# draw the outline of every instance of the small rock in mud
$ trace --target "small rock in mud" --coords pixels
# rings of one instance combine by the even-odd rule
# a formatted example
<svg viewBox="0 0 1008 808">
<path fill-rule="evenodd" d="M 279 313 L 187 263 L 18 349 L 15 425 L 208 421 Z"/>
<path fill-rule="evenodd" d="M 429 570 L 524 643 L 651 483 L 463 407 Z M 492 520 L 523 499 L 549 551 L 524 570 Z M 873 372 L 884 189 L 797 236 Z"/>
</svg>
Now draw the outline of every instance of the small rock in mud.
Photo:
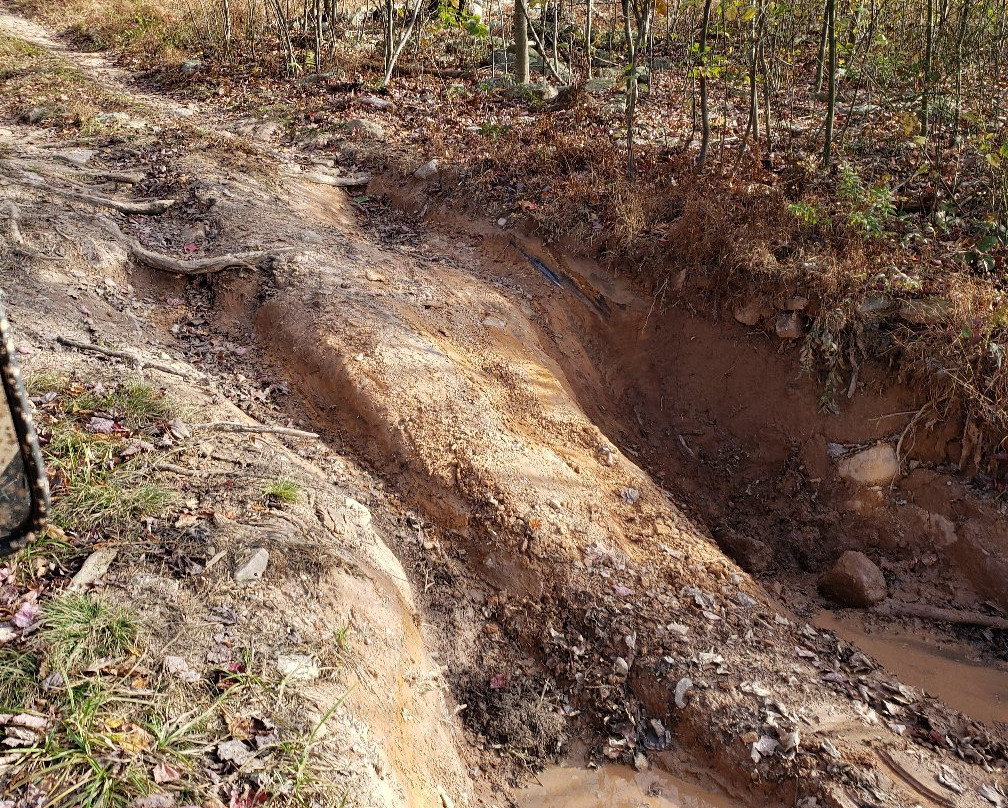
<svg viewBox="0 0 1008 808">
<path fill-rule="evenodd" d="M 774 558 L 774 551 L 765 541 L 729 527 L 715 532 L 716 541 L 723 551 L 727 554 L 748 572 L 757 573 L 765 571 L 770 565 Z"/>
<path fill-rule="evenodd" d="M 241 583 L 245 583 L 261 579 L 268 565 L 269 559 L 269 552 L 264 548 L 256 548 L 246 561 L 234 571 L 234 577 L 235 581 Z"/>
<path fill-rule="evenodd" d="M 803 336 L 804 332 L 804 328 L 798 312 L 796 311 L 779 313 L 776 322 L 776 334 L 782 339 L 796 340 Z"/>
<path fill-rule="evenodd" d="M 900 466 L 895 450 L 891 444 L 883 442 L 843 458 L 837 463 L 837 470 L 840 477 L 850 482 L 863 485 L 882 485 L 890 482 L 899 474 Z"/>
<path fill-rule="evenodd" d="M 753 299 L 742 304 L 736 305 L 733 311 L 734 318 L 739 322 L 748 326 L 757 326 L 763 318 L 769 315 L 769 311 L 767 305 L 762 301 L 758 299 Z"/>
<path fill-rule="evenodd" d="M 414 174 L 418 179 L 426 179 L 436 175 L 440 167 L 436 158 L 430 160 L 417 168 Z"/>
<path fill-rule="evenodd" d="M 361 135 L 375 139 L 383 139 L 385 134 L 383 128 L 380 124 L 364 119 L 352 119 L 346 123 L 346 133 L 354 135 Z"/>
<path fill-rule="evenodd" d="M 862 552 L 849 550 L 842 554 L 831 569 L 819 578 L 818 588 L 824 596 L 841 605 L 855 607 L 869 607 L 887 598 L 887 587 L 882 571 Z"/>
</svg>

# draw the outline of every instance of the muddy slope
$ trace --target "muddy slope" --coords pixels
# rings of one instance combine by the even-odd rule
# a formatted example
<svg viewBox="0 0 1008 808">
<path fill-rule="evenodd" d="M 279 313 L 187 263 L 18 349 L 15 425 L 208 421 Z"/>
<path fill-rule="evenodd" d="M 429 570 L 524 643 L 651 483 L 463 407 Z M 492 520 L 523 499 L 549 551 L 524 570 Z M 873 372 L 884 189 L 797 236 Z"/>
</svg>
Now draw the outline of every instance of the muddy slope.
<svg viewBox="0 0 1008 808">
<path fill-rule="evenodd" d="M 663 311 L 589 264 L 567 261 L 534 241 L 445 213 L 423 227 L 393 207 L 359 208 L 344 192 L 305 178 L 312 154 L 178 123 L 144 136 L 113 137 L 91 160 L 111 166 L 140 163 L 151 176 L 137 192 L 183 200 L 168 215 L 117 222 L 150 246 L 183 257 L 194 226 L 203 225 L 207 253 L 293 246 L 256 268 L 185 281 L 140 269 L 88 209 L 67 205 L 60 213 L 99 263 L 61 280 L 59 267 L 38 272 L 63 292 L 46 304 L 54 322 L 80 307 L 68 292 L 91 272 L 111 273 L 152 301 L 134 326 L 106 332 L 117 342 L 156 354 L 166 349 L 247 391 L 240 402 L 250 414 L 320 431 L 326 444 L 312 458 L 327 478 L 339 481 L 358 460 L 378 474 L 361 496 L 383 521 L 391 557 L 378 587 L 322 576 L 325 594 L 302 608 L 317 609 L 328 597 L 377 609 L 366 625 L 385 636 L 373 653 L 393 662 L 377 667 L 358 717 L 380 741 L 397 779 L 392 797 L 376 786 L 374 804 L 465 804 L 470 787 L 459 757 L 486 773 L 519 772 L 569 752 L 641 766 L 657 765 L 717 782 L 748 805 L 983 803 L 978 788 L 996 783 L 1005 755 L 1003 727 L 972 720 L 897 680 L 851 644 L 803 619 L 817 601 L 813 580 L 836 550 L 862 546 L 887 567 L 894 591 L 951 586 L 964 605 L 979 606 L 974 576 L 950 564 L 917 569 L 911 537 L 932 554 L 944 549 L 900 516 L 904 510 L 946 536 L 935 516 L 949 510 L 951 551 L 992 522 L 967 491 L 943 503 L 911 478 L 898 485 L 923 492 L 915 505 L 893 490 L 851 487 L 836 478 L 826 443 L 855 446 L 902 430 L 885 419 L 914 408 L 908 391 L 865 389 L 839 421 L 818 415 L 816 390 L 764 335 L 694 317 L 687 309 Z M 52 132 L 9 129 L 18 147 L 57 140 Z M 964 790 L 953 799 L 935 778 L 944 765 Z M 462 716 L 442 715 L 443 672 Z M 35 298 L 28 284 L 11 299 L 24 319 Z M 335 517 L 317 509 L 302 516 L 332 532 Z M 45 199 L 25 198 L 35 223 L 45 222 Z M 44 328 L 30 334 L 39 350 L 57 350 Z M 754 577 L 724 554 L 719 542 L 763 578 Z M 74 334 L 97 337 L 92 324 L 75 322 Z M 431 699 L 418 722 L 414 701 Z"/>
</svg>

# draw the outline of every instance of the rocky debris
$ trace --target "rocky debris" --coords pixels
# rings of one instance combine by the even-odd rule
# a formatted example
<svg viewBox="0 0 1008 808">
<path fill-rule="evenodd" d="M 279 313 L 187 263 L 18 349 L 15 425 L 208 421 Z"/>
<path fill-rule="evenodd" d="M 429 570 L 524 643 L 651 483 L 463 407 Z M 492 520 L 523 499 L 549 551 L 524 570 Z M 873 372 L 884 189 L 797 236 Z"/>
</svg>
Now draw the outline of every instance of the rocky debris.
<svg viewBox="0 0 1008 808">
<path fill-rule="evenodd" d="M 270 556 L 268 551 L 264 548 L 256 548 L 251 554 L 246 561 L 237 568 L 234 573 L 234 580 L 239 583 L 247 583 L 260 580 L 268 566 Z"/>
<path fill-rule="evenodd" d="M 887 586 L 882 572 L 869 558 L 859 551 L 849 550 L 842 554 L 829 571 L 819 578 L 818 587 L 823 595 L 840 605 L 867 608 L 886 599 L 888 593 Z"/>
<path fill-rule="evenodd" d="M 437 174 L 439 170 L 439 165 L 437 160 L 435 157 L 417 168 L 413 175 L 420 179 L 427 179 Z"/>
<path fill-rule="evenodd" d="M 785 300 L 783 308 L 787 311 L 802 311 L 806 310 L 809 304 L 808 298 L 803 296 L 794 296 Z"/>
<path fill-rule="evenodd" d="M 750 573 L 757 573 L 766 570 L 774 559 L 774 549 L 765 541 L 734 529 L 728 527 L 717 531 L 716 538 L 718 545 L 741 566 Z"/>
<path fill-rule="evenodd" d="M 267 142 L 280 130 L 281 126 L 277 121 L 267 121 L 258 125 L 253 132 L 253 137 L 257 140 Z"/>
<path fill-rule="evenodd" d="M 290 654 L 288 655 L 280 655 L 277 660 L 277 668 L 280 674 L 286 679 L 301 681 L 310 681 L 320 678 L 320 668 L 315 659 L 308 655 Z"/>
<path fill-rule="evenodd" d="M 764 302 L 758 299 L 753 299 L 743 303 L 736 305 L 733 310 L 733 316 L 738 322 L 748 326 L 756 326 L 766 317 L 770 314 L 768 307 Z"/>
<path fill-rule="evenodd" d="M 121 127 L 135 129 L 143 129 L 147 126 L 146 122 L 140 119 L 135 119 L 125 112 L 104 112 L 96 115 L 94 119 L 96 123 L 113 128 Z"/>
<path fill-rule="evenodd" d="M 365 119 L 352 119 L 346 123 L 346 134 L 362 136 L 378 140 L 385 137 L 384 128 L 378 123 Z"/>
<path fill-rule="evenodd" d="M 92 584 L 106 573 L 119 552 L 117 548 L 108 547 L 99 549 L 88 556 L 81 568 L 73 577 L 68 588 L 69 591 L 79 591 Z"/>
<path fill-rule="evenodd" d="M 801 338 L 804 334 L 804 327 L 799 312 L 795 311 L 785 312 L 779 312 L 775 326 L 776 334 L 782 339 L 795 340 Z"/>
<path fill-rule="evenodd" d="M 843 479 L 856 484 L 865 485 L 883 485 L 891 482 L 900 472 L 900 465 L 894 448 L 890 443 L 883 442 L 840 459 L 837 465 L 838 474 Z"/>
<path fill-rule="evenodd" d="M 934 325 L 944 322 L 951 312 L 951 302 L 946 298 L 934 298 L 930 299 L 908 300 L 900 304 L 899 317 L 909 323 L 919 325 Z"/>
<path fill-rule="evenodd" d="M 199 60 L 186 60 L 181 63 L 179 67 L 180 71 L 185 75 L 194 75 L 202 66 L 202 62 Z"/>
</svg>

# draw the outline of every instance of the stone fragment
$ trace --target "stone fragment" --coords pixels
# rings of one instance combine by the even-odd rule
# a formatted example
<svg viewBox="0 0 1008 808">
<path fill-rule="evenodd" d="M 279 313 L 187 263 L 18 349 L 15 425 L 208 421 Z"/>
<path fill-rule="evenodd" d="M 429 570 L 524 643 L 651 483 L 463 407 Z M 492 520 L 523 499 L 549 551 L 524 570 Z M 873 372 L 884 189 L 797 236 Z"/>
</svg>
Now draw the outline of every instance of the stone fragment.
<svg viewBox="0 0 1008 808">
<path fill-rule="evenodd" d="M 346 132 L 349 134 L 360 135 L 374 139 L 383 139 L 385 135 L 383 127 L 378 123 L 364 119 L 352 119 L 346 123 Z"/>
<path fill-rule="evenodd" d="M 736 321 L 748 326 L 755 326 L 759 324 L 763 318 L 769 314 L 768 308 L 764 302 L 758 299 L 753 299 L 743 303 L 737 304 L 733 310 L 733 315 Z"/>
<path fill-rule="evenodd" d="M 890 482 L 900 473 L 900 466 L 895 450 L 891 444 L 882 442 L 873 446 L 842 458 L 838 461 L 837 470 L 840 477 L 852 483 L 863 485 L 882 485 Z"/>
<path fill-rule="evenodd" d="M 782 339 L 796 340 L 802 337 L 804 333 L 804 327 L 799 312 L 795 311 L 789 312 L 779 312 L 775 326 L 777 335 Z"/>
<path fill-rule="evenodd" d="M 426 179 L 431 177 L 438 173 L 439 167 L 438 161 L 435 157 L 417 168 L 414 174 L 418 179 Z"/>
<path fill-rule="evenodd" d="M 235 582 L 244 583 L 260 580 L 268 565 L 269 559 L 269 552 L 264 548 L 256 548 L 244 563 L 237 568 L 234 573 Z"/>
<path fill-rule="evenodd" d="M 859 551 L 849 550 L 842 554 L 830 570 L 820 577 L 818 584 L 819 591 L 826 597 L 840 605 L 865 608 L 884 600 L 887 596 L 887 586 L 882 572 L 869 558 Z"/>
</svg>

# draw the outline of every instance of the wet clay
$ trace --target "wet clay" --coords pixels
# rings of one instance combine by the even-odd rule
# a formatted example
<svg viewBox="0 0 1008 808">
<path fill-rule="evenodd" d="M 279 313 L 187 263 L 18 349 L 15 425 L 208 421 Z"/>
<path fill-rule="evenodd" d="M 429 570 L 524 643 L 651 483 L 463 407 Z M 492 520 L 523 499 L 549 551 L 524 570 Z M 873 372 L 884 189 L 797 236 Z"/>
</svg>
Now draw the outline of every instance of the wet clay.
<svg viewBox="0 0 1008 808">
<path fill-rule="evenodd" d="M 979 662 L 973 659 L 975 651 L 965 644 L 951 642 L 891 625 L 867 632 L 860 620 L 840 617 L 833 613 L 825 611 L 816 616 L 814 623 L 817 627 L 831 630 L 840 637 L 858 646 L 908 685 L 920 688 L 974 719 L 988 724 L 993 721 L 1008 722 L 1008 666 L 990 661 Z"/>
<path fill-rule="evenodd" d="M 661 772 L 637 772 L 629 767 L 609 766 L 593 770 L 561 766 L 548 769 L 537 776 L 538 782 L 521 789 L 512 796 L 520 808 L 739 808 L 739 804 L 724 795 L 713 792 Z"/>
</svg>

